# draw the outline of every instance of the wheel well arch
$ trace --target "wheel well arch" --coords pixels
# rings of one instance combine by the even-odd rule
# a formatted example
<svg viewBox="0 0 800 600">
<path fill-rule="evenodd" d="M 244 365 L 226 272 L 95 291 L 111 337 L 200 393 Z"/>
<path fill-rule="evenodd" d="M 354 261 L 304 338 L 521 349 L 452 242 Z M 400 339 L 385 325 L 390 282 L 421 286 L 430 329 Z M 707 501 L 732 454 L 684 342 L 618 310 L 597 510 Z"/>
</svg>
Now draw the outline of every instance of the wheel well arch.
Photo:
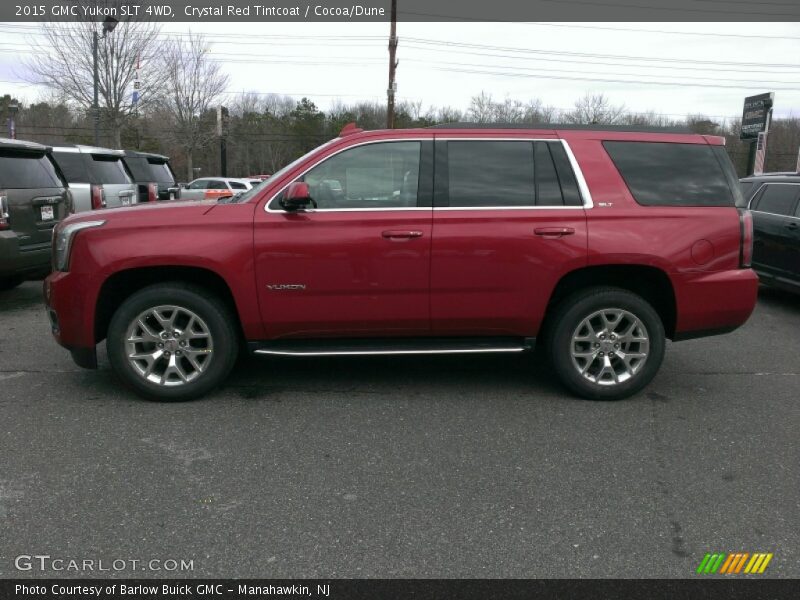
<svg viewBox="0 0 800 600">
<path fill-rule="evenodd" d="M 667 338 L 674 338 L 677 316 L 677 304 L 673 285 L 667 273 L 658 267 L 643 265 L 599 265 L 581 268 L 567 273 L 559 280 L 550 297 L 540 332 L 541 337 L 545 336 L 549 324 L 549 320 L 559 303 L 572 294 L 582 289 L 595 286 L 612 286 L 628 290 L 642 297 L 651 304 L 661 318 Z"/>
<path fill-rule="evenodd" d="M 96 301 L 94 325 L 95 342 L 98 343 L 105 339 L 112 316 L 120 303 L 137 291 L 152 284 L 175 283 L 183 283 L 204 288 L 224 302 L 236 320 L 236 326 L 241 336 L 242 328 L 235 302 L 234 297 L 228 284 L 222 276 L 212 270 L 200 267 L 180 266 L 156 266 L 132 268 L 116 272 L 105 280 L 102 285 Z"/>
</svg>

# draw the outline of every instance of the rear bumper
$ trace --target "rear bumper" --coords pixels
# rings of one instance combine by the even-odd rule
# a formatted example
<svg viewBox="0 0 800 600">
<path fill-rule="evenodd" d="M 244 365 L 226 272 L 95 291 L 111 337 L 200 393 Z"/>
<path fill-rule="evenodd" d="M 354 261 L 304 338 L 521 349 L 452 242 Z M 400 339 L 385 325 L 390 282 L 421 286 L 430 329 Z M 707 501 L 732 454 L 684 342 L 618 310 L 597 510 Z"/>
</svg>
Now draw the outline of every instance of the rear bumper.
<svg viewBox="0 0 800 600">
<path fill-rule="evenodd" d="M 90 298 L 90 287 L 85 277 L 74 273 L 53 272 L 45 280 L 43 286 L 44 297 L 53 336 L 58 343 L 69 350 L 76 364 L 85 368 L 96 368 L 96 345 L 94 337 L 94 303 Z"/>
<path fill-rule="evenodd" d="M 673 275 L 677 308 L 677 320 L 674 340 L 688 339 L 732 331 L 745 323 L 754 310 L 757 299 L 759 279 L 755 272 L 749 268 L 711 273 L 686 273 Z"/>
<path fill-rule="evenodd" d="M 32 277 L 45 275 L 50 271 L 51 257 L 51 246 L 50 242 L 32 245 L 31 247 L 20 246 L 17 234 L 13 231 L 1 231 L 0 236 L 0 277 Z"/>
</svg>

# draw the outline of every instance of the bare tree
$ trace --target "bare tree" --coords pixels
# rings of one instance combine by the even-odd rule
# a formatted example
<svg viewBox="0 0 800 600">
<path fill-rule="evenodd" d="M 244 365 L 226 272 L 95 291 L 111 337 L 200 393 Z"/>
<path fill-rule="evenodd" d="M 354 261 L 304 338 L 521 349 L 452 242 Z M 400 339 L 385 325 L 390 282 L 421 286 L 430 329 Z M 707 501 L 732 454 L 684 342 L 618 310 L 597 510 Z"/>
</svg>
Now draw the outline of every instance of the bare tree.
<svg viewBox="0 0 800 600">
<path fill-rule="evenodd" d="M 99 101 L 101 122 L 108 131 L 111 145 L 120 148 L 121 129 L 138 107 L 131 102 L 137 66 L 141 66 L 138 110 L 144 110 L 153 99 L 154 93 L 162 83 L 158 73 L 157 58 L 160 54 L 159 25 L 144 21 L 122 20 L 113 32 L 98 40 Z M 93 104 L 93 38 L 100 24 L 85 17 L 74 23 L 45 23 L 41 25 L 44 41 L 31 41 L 32 51 L 25 62 L 31 82 L 43 85 L 65 98 L 75 107 L 89 111 Z M 114 5 L 115 1 L 105 2 L 83 0 L 84 5 Z"/>
<path fill-rule="evenodd" d="M 588 92 L 574 103 L 574 109 L 564 115 L 565 120 L 570 123 L 581 124 L 594 124 L 611 125 L 619 123 L 625 114 L 625 105 L 613 105 L 609 99 L 603 94 L 599 94 Z"/>
<path fill-rule="evenodd" d="M 171 137 L 185 153 L 188 179 L 193 179 L 193 155 L 196 150 L 206 147 L 213 139 L 215 134 L 213 124 L 209 124 L 209 111 L 217 104 L 229 81 L 228 75 L 222 72 L 220 64 L 209 59 L 209 46 L 202 35 L 194 35 L 190 33 L 186 39 L 169 41 L 163 47 L 163 65 L 162 82 L 164 93 L 160 100 L 160 108 L 172 121 Z"/>
</svg>

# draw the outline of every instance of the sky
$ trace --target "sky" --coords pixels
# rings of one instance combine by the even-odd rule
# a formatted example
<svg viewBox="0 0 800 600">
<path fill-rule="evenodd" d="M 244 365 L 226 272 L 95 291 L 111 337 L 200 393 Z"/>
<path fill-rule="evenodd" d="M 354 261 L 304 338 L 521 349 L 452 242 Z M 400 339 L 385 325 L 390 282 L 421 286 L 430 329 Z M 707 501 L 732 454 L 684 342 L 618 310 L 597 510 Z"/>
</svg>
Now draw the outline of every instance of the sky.
<svg viewBox="0 0 800 600">
<path fill-rule="evenodd" d="M 423 107 L 446 105 L 465 110 L 471 97 L 485 91 L 498 100 L 539 98 L 546 105 L 568 110 L 586 92 L 605 94 L 614 104 L 623 104 L 630 113 L 652 111 L 677 118 L 700 113 L 715 119 L 740 118 L 744 96 L 775 91 L 775 116 L 800 116 L 800 23 L 398 23 L 398 99 L 422 102 Z M 161 27 L 163 37 L 202 32 L 211 44 L 211 55 L 230 74 L 229 96 L 245 92 L 289 94 L 308 97 L 324 110 L 337 100 L 348 102 L 359 100 L 385 101 L 388 76 L 388 23 L 169 23 Z M 0 94 L 9 93 L 27 102 L 40 98 L 44 89 L 29 83 L 31 77 L 21 65 L 32 40 L 39 39 L 36 23 L 0 23 Z"/>
</svg>

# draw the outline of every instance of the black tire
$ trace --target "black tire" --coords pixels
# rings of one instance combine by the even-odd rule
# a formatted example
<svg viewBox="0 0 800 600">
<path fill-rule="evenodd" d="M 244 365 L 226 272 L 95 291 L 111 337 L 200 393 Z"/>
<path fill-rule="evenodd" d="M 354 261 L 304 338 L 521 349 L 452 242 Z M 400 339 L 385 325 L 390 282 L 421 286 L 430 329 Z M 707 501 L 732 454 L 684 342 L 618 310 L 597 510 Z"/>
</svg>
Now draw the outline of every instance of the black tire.
<svg viewBox="0 0 800 600">
<path fill-rule="evenodd" d="M 114 313 L 109 326 L 106 343 L 109 360 L 114 371 L 126 385 L 145 398 L 160 401 L 182 401 L 194 399 L 204 395 L 220 384 L 228 375 L 236 360 L 240 348 L 235 317 L 223 302 L 202 288 L 177 282 L 150 286 L 138 291 L 126 299 Z M 147 380 L 128 359 L 126 341 L 128 329 L 141 314 L 155 307 L 166 305 L 177 306 L 190 311 L 200 318 L 207 328 L 213 348 L 207 367 L 192 380 L 170 387 Z"/>
<path fill-rule="evenodd" d="M 0 291 L 8 291 L 18 286 L 22 283 L 23 279 L 18 277 L 9 277 L 5 278 L 0 278 Z"/>
<path fill-rule="evenodd" d="M 559 379 L 570 391 L 583 398 L 593 400 L 618 400 L 631 396 L 646 386 L 656 374 L 663 359 L 665 347 L 665 334 L 662 321 L 651 305 L 641 297 L 627 290 L 610 287 L 592 287 L 573 294 L 559 304 L 551 322 L 552 326 L 546 341 L 549 359 Z M 604 375 L 597 373 L 604 359 L 575 359 L 587 361 L 579 364 L 572 360 L 573 337 L 583 321 L 596 313 L 607 309 L 623 311 L 637 318 L 646 330 L 649 346 L 646 358 L 632 375 L 622 374 L 629 379 L 614 383 L 617 377 L 609 371 Z M 591 381 L 582 375 L 579 368 L 592 363 L 589 374 L 607 380 L 606 384 Z M 617 370 L 622 368 L 619 350 L 614 350 L 613 343 L 611 349 L 616 358 L 609 358 Z M 643 350 L 636 345 L 630 345 L 631 352 Z M 624 328 L 631 320 L 623 321 L 619 323 Z M 597 343 L 609 344 L 608 339 Z M 621 319 L 630 319 L 625 315 Z"/>
</svg>

